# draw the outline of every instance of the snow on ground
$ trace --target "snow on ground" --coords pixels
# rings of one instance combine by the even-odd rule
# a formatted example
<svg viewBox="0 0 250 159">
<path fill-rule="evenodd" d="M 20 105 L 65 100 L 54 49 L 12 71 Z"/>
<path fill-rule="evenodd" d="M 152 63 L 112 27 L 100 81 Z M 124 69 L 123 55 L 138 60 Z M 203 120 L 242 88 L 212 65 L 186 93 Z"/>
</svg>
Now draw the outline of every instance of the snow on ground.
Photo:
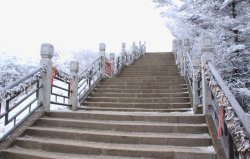
<svg viewBox="0 0 250 159">
<path fill-rule="evenodd" d="M 214 152 L 215 154 L 215 150 L 213 146 L 207 146 L 205 147 L 196 147 L 199 149 L 203 151 L 205 151 L 209 153 L 213 153 Z"/>
</svg>

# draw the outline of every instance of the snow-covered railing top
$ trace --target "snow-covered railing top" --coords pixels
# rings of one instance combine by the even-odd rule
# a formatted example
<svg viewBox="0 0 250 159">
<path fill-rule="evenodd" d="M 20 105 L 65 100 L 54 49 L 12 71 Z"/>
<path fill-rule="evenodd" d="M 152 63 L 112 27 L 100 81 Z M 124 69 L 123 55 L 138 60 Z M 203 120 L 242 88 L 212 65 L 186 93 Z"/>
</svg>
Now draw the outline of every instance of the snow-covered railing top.
<svg viewBox="0 0 250 159">
<path fill-rule="evenodd" d="M 243 110 L 229 89 L 225 84 L 215 67 L 214 64 L 213 45 L 212 38 L 208 36 L 204 36 L 201 41 L 201 49 L 202 57 L 195 56 L 191 59 L 189 55 L 190 50 L 187 44 L 188 39 L 185 39 L 184 46 L 183 48 L 181 40 L 174 40 L 173 45 L 173 52 L 175 56 L 177 64 L 182 76 L 184 77 L 188 74 L 192 74 L 191 79 L 193 80 L 189 80 L 192 92 L 193 98 L 192 103 L 195 113 L 200 113 L 199 109 L 203 108 L 202 109 L 204 115 L 211 115 L 218 130 L 218 137 L 221 141 L 227 156 L 229 158 L 239 157 L 244 158 L 250 158 L 250 116 L 246 113 Z M 233 139 L 233 143 L 228 140 L 229 135 Z M 235 146 L 229 146 L 232 148 L 227 148 L 230 144 Z M 198 99 L 202 98 L 201 104 Z M 234 152 L 238 152 L 239 156 Z M 192 59 L 192 65 L 190 64 Z M 187 67 L 193 67 L 190 69 Z"/>
<path fill-rule="evenodd" d="M 0 92 L 0 104 L 8 99 L 12 96 L 16 95 L 16 96 L 23 92 L 27 91 L 32 85 L 36 83 L 36 81 L 42 77 L 43 73 L 47 72 L 46 71 L 46 66 L 42 66 L 44 67 L 40 67 L 32 71 L 27 75 L 18 80 L 7 86 L 3 88 Z"/>
<path fill-rule="evenodd" d="M 82 71 L 80 72 L 79 73 L 79 81 L 83 79 L 84 78 L 86 78 L 89 74 L 91 70 L 92 69 L 97 67 L 97 64 L 98 66 L 101 59 L 101 57 L 100 57 L 98 58 L 86 68 Z"/>
</svg>

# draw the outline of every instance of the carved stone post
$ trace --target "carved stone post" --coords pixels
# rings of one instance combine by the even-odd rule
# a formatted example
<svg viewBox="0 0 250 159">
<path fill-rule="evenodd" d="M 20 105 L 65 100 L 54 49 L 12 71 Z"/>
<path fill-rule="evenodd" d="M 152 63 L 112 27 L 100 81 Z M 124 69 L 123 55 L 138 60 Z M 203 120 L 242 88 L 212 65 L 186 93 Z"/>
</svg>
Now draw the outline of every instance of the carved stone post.
<svg viewBox="0 0 250 159">
<path fill-rule="evenodd" d="M 201 57 L 197 56 L 194 56 L 192 59 L 193 70 L 191 71 L 193 71 L 193 75 L 192 80 L 193 78 L 193 83 L 192 87 L 193 85 L 192 91 L 193 89 L 192 93 L 193 91 L 193 109 L 195 114 L 201 113 L 198 110 L 199 101 L 198 96 L 198 82 L 199 81 L 195 80 L 195 76 L 197 72 L 198 72 L 200 67 L 200 63 Z"/>
<path fill-rule="evenodd" d="M 178 40 L 178 44 L 177 55 L 177 64 L 180 71 L 181 68 L 181 61 L 182 47 L 182 40 Z"/>
<path fill-rule="evenodd" d="M 189 39 L 185 39 L 184 41 L 184 45 L 183 58 L 183 68 L 181 73 L 185 78 L 186 74 L 186 55 L 187 51 L 189 53 L 190 50 L 189 45 Z"/>
<path fill-rule="evenodd" d="M 174 48 L 172 48 L 175 59 L 175 63 L 178 64 L 177 59 L 178 43 L 177 39 L 176 39 L 174 40 L 173 41 L 172 45 L 173 43 L 172 47 Z"/>
<path fill-rule="evenodd" d="M 101 63 L 100 74 L 103 76 L 101 77 L 105 77 L 105 60 L 106 62 L 105 53 L 106 45 L 103 43 L 101 43 L 100 42 L 99 47 L 100 53 L 99 51 L 101 58 Z"/>
<path fill-rule="evenodd" d="M 141 41 L 139 41 L 139 50 L 138 57 L 140 58 L 142 54 L 142 48 Z"/>
<path fill-rule="evenodd" d="M 203 110 L 203 114 L 206 115 L 208 114 L 208 106 L 212 104 L 211 90 L 210 89 L 208 85 L 208 83 L 206 79 L 204 68 L 208 60 L 209 61 L 214 62 L 213 46 L 213 42 L 211 37 L 207 36 L 203 36 L 201 42 L 201 50 L 202 54 L 201 58 L 202 72 L 202 94 Z"/>
<path fill-rule="evenodd" d="M 131 62 L 133 62 L 136 58 L 137 55 L 135 42 L 133 42 L 132 51 L 132 58 L 133 58 Z"/>
<path fill-rule="evenodd" d="M 79 103 L 77 99 L 78 91 L 78 79 L 79 63 L 76 61 L 71 61 L 70 64 L 70 74 L 72 79 L 71 84 L 71 92 L 72 90 L 71 95 L 69 100 L 69 104 L 73 105 L 72 106 L 72 110 L 74 111 L 76 110 L 78 105 L 79 105 Z"/>
<path fill-rule="evenodd" d="M 114 76 L 115 64 L 115 53 L 110 53 L 110 60 L 112 64 L 111 65 L 111 78 L 115 77 Z"/>
<path fill-rule="evenodd" d="M 124 67 L 126 63 L 126 53 L 125 46 L 126 48 L 126 43 L 122 43 L 122 49 L 121 54 L 121 58 L 122 62 L 121 60 L 122 66 L 123 67 Z"/>
<path fill-rule="evenodd" d="M 143 54 L 144 56 L 146 53 L 146 41 L 144 41 Z"/>
<path fill-rule="evenodd" d="M 43 105 L 39 110 L 39 111 L 43 111 L 47 112 L 50 111 L 50 107 L 51 91 L 52 70 L 52 60 L 51 60 L 53 56 L 54 50 L 54 46 L 48 43 L 45 43 L 41 45 L 41 56 L 40 65 L 41 67 L 46 66 L 47 70 L 47 72 L 43 75 L 41 80 L 40 81 L 40 85 L 44 86 L 39 90 L 39 92 L 38 103 L 42 103 Z"/>
</svg>

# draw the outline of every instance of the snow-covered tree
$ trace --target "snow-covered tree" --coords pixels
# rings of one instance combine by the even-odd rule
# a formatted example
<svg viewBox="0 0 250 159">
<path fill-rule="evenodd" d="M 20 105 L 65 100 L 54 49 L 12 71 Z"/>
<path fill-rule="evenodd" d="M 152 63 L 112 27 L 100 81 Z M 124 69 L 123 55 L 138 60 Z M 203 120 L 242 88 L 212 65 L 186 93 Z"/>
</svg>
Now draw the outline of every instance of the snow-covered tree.
<svg viewBox="0 0 250 159">
<path fill-rule="evenodd" d="M 202 35 L 209 35 L 213 37 L 214 41 L 214 49 L 216 66 L 224 80 L 236 97 L 238 101 L 242 106 L 245 109 L 250 106 L 250 70 L 249 66 L 250 54 L 249 52 L 250 48 L 249 44 L 250 40 L 250 1 L 242 0 L 208 0 L 210 1 L 202 0 L 181 0 L 181 5 L 179 5 L 173 0 L 152 0 L 159 5 L 156 7 L 164 7 L 164 10 L 161 15 L 169 19 L 166 23 L 166 25 L 174 36 L 178 39 L 190 39 L 191 43 L 191 56 L 200 55 L 200 39 Z"/>
</svg>

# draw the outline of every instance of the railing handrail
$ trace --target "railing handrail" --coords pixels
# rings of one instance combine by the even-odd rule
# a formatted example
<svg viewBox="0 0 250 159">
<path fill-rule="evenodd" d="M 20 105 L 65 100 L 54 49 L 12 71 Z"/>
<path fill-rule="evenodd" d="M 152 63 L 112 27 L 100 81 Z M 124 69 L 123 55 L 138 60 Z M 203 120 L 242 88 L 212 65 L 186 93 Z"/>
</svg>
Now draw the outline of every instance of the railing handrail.
<svg viewBox="0 0 250 159">
<path fill-rule="evenodd" d="M 193 99 L 192 101 L 195 114 L 201 113 L 201 110 L 204 115 L 211 115 L 218 132 L 218 138 L 221 142 L 224 150 L 228 158 L 238 158 L 240 155 L 243 159 L 247 154 L 249 157 L 250 129 L 250 117 L 242 108 L 228 87 L 223 80 L 220 74 L 216 68 L 214 63 L 213 42 L 211 37 L 207 36 L 203 36 L 201 40 L 201 50 L 202 56 L 193 56 L 192 60 L 189 53 L 190 48 L 189 47 L 188 39 L 185 39 L 186 43 L 182 44 L 182 40 L 178 40 L 178 47 L 176 39 L 174 42 L 173 52 L 175 53 L 176 63 L 180 69 L 181 75 L 185 77 L 192 73 L 194 80 L 190 81 L 191 80 L 186 81 L 192 85 L 192 93 Z M 186 66 L 187 62 L 189 64 Z"/>
<path fill-rule="evenodd" d="M 5 87 L 1 90 L 0 89 L 0 93 L 4 91 L 6 91 L 13 88 L 17 86 L 21 83 L 23 82 L 34 75 L 35 74 L 39 72 L 42 68 L 43 67 L 39 67 L 35 69 L 31 72 L 20 79 L 12 83 Z"/>
<path fill-rule="evenodd" d="M 240 120 L 246 130 L 249 136 L 250 134 L 250 126 L 249 128 L 250 122 L 250 118 L 243 110 L 238 102 L 235 98 L 231 91 L 229 89 L 224 82 L 219 73 L 216 69 L 212 62 L 210 61 L 207 62 L 207 63 L 210 70 L 220 87 L 230 103 L 234 110 L 234 111 L 237 115 L 237 116 Z"/>
<path fill-rule="evenodd" d="M 188 51 L 186 51 L 186 54 L 189 61 L 190 66 L 192 66 L 192 60 L 190 55 Z"/>
<path fill-rule="evenodd" d="M 88 68 L 91 68 L 93 64 L 94 64 L 99 60 L 101 59 L 101 56 L 99 57 L 93 62 L 85 69 L 78 74 L 81 76 L 86 72 L 90 69 Z"/>
</svg>

